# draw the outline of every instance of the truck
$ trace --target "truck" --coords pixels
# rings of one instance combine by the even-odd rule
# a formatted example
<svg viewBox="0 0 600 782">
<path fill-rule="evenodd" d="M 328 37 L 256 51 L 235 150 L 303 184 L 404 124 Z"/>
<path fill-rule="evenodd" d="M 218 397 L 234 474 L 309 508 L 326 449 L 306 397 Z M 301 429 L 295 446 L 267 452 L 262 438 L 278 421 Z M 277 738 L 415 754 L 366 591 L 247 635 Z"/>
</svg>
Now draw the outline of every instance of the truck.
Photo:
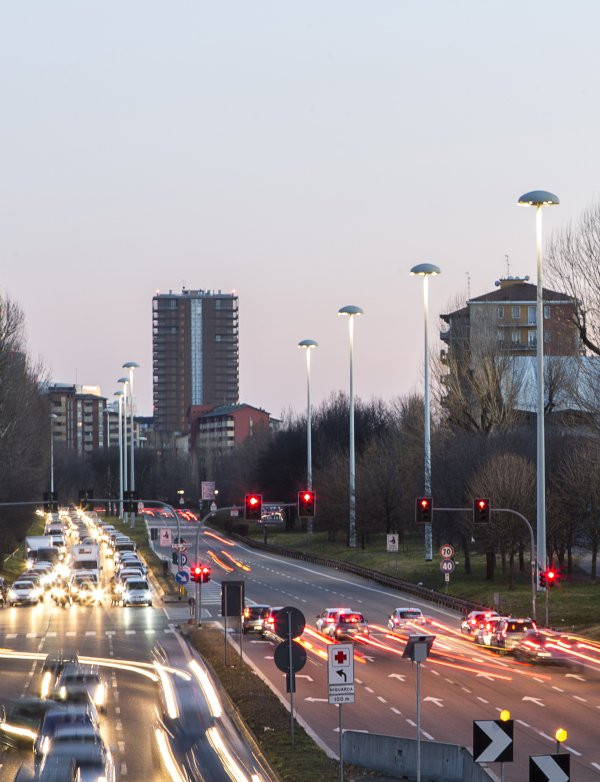
<svg viewBox="0 0 600 782">
<path fill-rule="evenodd" d="M 49 561 L 53 563 L 58 562 L 60 552 L 54 542 L 52 536 L 48 535 L 42 536 L 32 536 L 26 537 L 27 559 L 32 562 L 37 561 Z"/>
<path fill-rule="evenodd" d="M 72 571 L 79 570 L 94 570 L 98 572 L 101 570 L 100 553 L 100 547 L 96 544 L 75 545 L 70 547 L 71 563 L 70 563 Z"/>
</svg>

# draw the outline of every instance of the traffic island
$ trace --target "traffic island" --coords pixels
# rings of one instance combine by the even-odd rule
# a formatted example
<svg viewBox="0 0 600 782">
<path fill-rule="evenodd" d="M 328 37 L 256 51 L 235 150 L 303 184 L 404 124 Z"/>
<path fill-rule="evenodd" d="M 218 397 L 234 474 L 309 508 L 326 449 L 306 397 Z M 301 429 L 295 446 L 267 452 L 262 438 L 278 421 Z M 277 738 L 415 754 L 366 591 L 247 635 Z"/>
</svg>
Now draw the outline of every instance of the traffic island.
<svg viewBox="0 0 600 782">
<path fill-rule="evenodd" d="M 334 782 L 339 778 L 339 764 L 325 753 L 296 721 L 295 728 L 295 749 L 291 748 L 289 712 L 265 682 L 257 676 L 249 665 L 242 661 L 233 647 L 228 648 L 228 665 L 224 663 L 223 630 L 205 623 L 202 628 L 186 627 L 186 634 L 190 642 L 212 669 L 228 695 L 231 707 L 235 709 L 256 743 L 274 770 L 287 782 L 304 782 L 311 780 Z M 381 772 L 369 772 L 364 769 L 345 764 L 345 782 L 357 782 L 382 780 Z"/>
</svg>

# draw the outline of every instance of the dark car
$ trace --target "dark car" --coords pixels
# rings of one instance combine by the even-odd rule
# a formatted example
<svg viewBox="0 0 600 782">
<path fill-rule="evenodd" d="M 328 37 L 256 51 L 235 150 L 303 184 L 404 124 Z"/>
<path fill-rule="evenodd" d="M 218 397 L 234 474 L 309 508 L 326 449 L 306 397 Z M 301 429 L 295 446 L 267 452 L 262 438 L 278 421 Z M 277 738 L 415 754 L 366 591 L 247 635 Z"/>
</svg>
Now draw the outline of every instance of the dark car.
<svg viewBox="0 0 600 782">
<path fill-rule="evenodd" d="M 569 655 L 572 645 L 567 639 L 556 633 L 531 629 L 524 636 L 514 647 L 513 652 L 516 659 L 534 664 L 541 664 L 562 666 L 572 668 L 579 668 L 580 664 Z"/>
<path fill-rule="evenodd" d="M 47 711 L 58 706 L 55 702 L 35 697 L 26 697 L 8 701 L 0 707 L 0 742 L 6 746 L 31 746 L 37 735 L 41 723 Z"/>
<path fill-rule="evenodd" d="M 242 621 L 242 629 L 244 634 L 251 632 L 261 632 L 263 627 L 263 621 L 267 616 L 270 606 L 262 604 L 260 605 L 245 606 Z"/>
<path fill-rule="evenodd" d="M 78 658 L 76 654 L 66 656 L 62 654 L 48 654 L 43 664 L 42 668 L 41 697 L 44 698 L 48 697 L 61 673 L 67 665 L 78 665 Z"/>
<path fill-rule="evenodd" d="M 510 618 L 503 618 L 498 623 L 493 633 L 491 645 L 505 652 L 511 652 L 524 638 L 528 631 L 537 629 L 534 621 L 529 618 Z"/>
<path fill-rule="evenodd" d="M 263 620 L 262 627 L 259 632 L 264 636 L 269 637 L 275 640 L 284 640 L 275 631 L 275 618 L 278 612 L 282 610 L 283 606 L 277 607 L 270 607 L 267 612 Z"/>
<path fill-rule="evenodd" d="M 46 753 L 53 737 L 58 729 L 63 726 L 69 726 L 74 728 L 83 727 L 90 727 L 97 732 L 97 714 L 92 704 L 76 704 L 65 707 L 49 708 L 42 722 L 36 739 L 34 743 L 34 762 L 36 767 L 40 764 L 43 757 Z"/>
<path fill-rule="evenodd" d="M 362 637 L 365 638 L 369 636 L 369 630 L 367 622 L 361 613 L 355 612 L 343 612 L 339 614 L 337 621 L 333 626 L 332 638 L 333 637 L 339 640 L 343 639 L 358 638 Z"/>
</svg>

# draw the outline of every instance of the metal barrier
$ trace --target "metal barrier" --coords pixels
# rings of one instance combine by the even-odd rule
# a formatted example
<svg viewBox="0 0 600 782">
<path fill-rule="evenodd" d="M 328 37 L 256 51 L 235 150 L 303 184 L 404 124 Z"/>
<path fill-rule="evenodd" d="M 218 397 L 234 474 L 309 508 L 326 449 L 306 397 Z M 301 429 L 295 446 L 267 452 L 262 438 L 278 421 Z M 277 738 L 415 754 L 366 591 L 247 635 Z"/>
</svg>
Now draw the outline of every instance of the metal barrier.
<svg viewBox="0 0 600 782">
<path fill-rule="evenodd" d="M 353 574 L 384 586 L 400 590 L 411 595 L 436 604 L 465 614 L 473 610 L 486 610 L 490 607 L 467 600 L 447 595 L 437 591 L 373 570 L 354 564 L 332 559 L 318 555 L 287 549 L 280 546 L 259 541 L 232 532 L 227 534 L 234 539 L 256 549 L 262 550 L 281 556 L 331 568 L 339 571 Z"/>
</svg>

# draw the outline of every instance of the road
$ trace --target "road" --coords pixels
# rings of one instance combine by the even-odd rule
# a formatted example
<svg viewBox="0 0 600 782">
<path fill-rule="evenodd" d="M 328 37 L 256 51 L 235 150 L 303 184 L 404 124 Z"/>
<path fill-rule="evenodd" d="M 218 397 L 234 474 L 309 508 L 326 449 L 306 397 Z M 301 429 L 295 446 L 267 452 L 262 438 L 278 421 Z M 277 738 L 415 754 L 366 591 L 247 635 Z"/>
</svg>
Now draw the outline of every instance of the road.
<svg viewBox="0 0 600 782">
<path fill-rule="evenodd" d="M 326 639 L 314 630 L 315 616 L 326 607 L 341 605 L 363 612 L 373 629 L 369 643 L 357 646 L 356 703 L 344 709 L 344 728 L 411 737 L 415 737 L 415 669 L 402 655 L 404 640 L 389 636 L 385 621 L 395 606 L 416 605 L 435 620 L 430 629 L 437 635 L 432 656 L 422 668 L 422 737 L 471 746 L 473 719 L 496 719 L 501 709 L 509 709 L 515 722 L 515 763 L 505 765 L 506 782 L 528 779 L 528 755 L 554 753 L 556 744 L 553 735 L 559 726 L 567 729 L 569 737 L 564 746 L 571 752 L 572 778 L 584 782 L 600 779 L 600 748 L 597 728 L 600 708 L 600 655 L 594 650 L 581 672 L 549 667 L 533 667 L 479 648 L 459 633 L 459 615 L 347 574 L 253 550 L 218 533 L 216 537 L 207 529 L 201 536 L 202 559 L 212 564 L 214 582 L 226 577 L 246 579 L 246 598 L 257 603 L 299 606 L 308 620 L 302 641 L 309 653 L 308 663 L 299 677 L 297 701 L 299 714 L 332 752 L 337 752 L 337 708 L 326 703 Z M 285 680 L 272 661 L 274 643 L 247 635 L 243 643 L 248 658 L 286 699 Z M 205 603 L 204 618 L 218 618 L 218 608 Z M 192 542 L 195 536 L 191 525 L 184 525 L 182 533 Z"/>
</svg>

